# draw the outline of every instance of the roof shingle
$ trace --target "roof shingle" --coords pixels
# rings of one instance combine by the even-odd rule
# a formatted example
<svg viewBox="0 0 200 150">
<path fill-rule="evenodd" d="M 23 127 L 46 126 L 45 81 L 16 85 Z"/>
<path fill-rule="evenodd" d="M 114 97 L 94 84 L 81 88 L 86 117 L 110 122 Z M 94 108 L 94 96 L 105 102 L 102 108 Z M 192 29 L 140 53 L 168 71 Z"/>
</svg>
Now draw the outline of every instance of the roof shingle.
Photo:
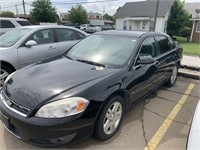
<svg viewBox="0 0 200 150">
<path fill-rule="evenodd" d="M 153 17 L 155 14 L 156 5 L 156 1 L 142 1 L 140 2 L 129 2 L 124 4 L 122 8 L 121 8 L 116 12 L 114 16 L 117 18 L 130 17 Z M 167 15 L 166 14 L 170 9 L 173 4 L 174 0 L 165 0 L 163 1 L 159 1 L 158 15 L 159 17 L 163 16 Z"/>
</svg>

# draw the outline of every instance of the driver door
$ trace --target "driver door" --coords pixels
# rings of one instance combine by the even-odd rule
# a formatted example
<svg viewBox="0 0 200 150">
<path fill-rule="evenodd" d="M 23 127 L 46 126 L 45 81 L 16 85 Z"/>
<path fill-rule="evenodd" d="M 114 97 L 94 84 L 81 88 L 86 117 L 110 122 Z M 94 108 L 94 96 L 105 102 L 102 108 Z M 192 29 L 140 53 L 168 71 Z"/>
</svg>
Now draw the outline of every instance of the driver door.
<svg viewBox="0 0 200 150">
<path fill-rule="evenodd" d="M 133 67 L 133 70 L 131 71 L 129 79 L 130 79 L 130 83 L 129 88 L 131 95 L 132 102 L 134 102 L 148 94 L 150 92 L 158 86 L 159 74 L 157 66 L 156 58 L 158 54 L 156 43 L 153 37 L 147 37 L 143 42 L 140 48 L 139 53 L 137 57 L 136 62 Z M 142 57 L 151 55 L 155 60 L 155 62 L 151 64 L 141 64 L 139 63 Z"/>
<path fill-rule="evenodd" d="M 28 46 L 22 45 L 22 46 L 18 48 L 18 55 L 21 68 L 22 67 L 33 63 L 38 61 L 54 57 L 58 55 L 58 51 L 57 44 L 55 41 L 54 36 L 55 38 L 53 29 L 46 29 L 35 32 L 32 36 L 31 36 L 27 39 L 25 43 L 28 41 L 33 40 L 38 44 L 32 46 Z"/>
</svg>

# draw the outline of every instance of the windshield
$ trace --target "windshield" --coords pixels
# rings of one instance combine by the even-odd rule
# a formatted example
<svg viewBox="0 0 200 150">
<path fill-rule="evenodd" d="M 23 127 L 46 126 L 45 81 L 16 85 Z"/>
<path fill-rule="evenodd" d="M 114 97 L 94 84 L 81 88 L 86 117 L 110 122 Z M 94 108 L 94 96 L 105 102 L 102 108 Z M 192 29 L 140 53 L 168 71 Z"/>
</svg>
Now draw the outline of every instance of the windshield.
<svg viewBox="0 0 200 150">
<path fill-rule="evenodd" d="M 85 60 L 89 61 L 94 62 L 108 66 L 121 66 L 125 64 L 127 62 L 133 51 L 136 43 L 137 38 L 119 36 L 105 35 L 91 35 L 74 46 L 66 55 L 69 58 L 77 60 Z"/>
<path fill-rule="evenodd" d="M 26 34 L 33 29 L 25 28 L 16 28 L 12 30 L 11 30 L 0 36 L 0 47 L 9 47 L 13 45 L 19 40 Z"/>
</svg>

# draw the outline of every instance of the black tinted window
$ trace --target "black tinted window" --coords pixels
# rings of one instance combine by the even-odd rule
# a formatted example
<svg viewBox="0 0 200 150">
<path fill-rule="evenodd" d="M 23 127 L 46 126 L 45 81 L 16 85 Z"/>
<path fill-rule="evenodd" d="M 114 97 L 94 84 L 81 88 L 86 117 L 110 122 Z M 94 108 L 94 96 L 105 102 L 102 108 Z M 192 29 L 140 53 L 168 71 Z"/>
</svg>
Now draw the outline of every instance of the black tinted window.
<svg viewBox="0 0 200 150">
<path fill-rule="evenodd" d="M 157 52 L 156 45 L 155 41 L 153 37 L 152 37 L 145 39 L 145 41 L 143 43 L 141 47 L 140 54 L 141 55 L 151 55 L 152 57 L 156 57 L 157 56 Z"/>
<path fill-rule="evenodd" d="M 65 41 L 77 40 L 78 39 L 75 31 L 71 29 L 56 29 L 57 39 L 58 37 L 58 42 Z"/>
<path fill-rule="evenodd" d="M 28 40 L 29 42 L 29 40 L 33 40 L 37 42 L 37 44 L 42 44 L 53 43 L 54 42 L 54 38 L 53 31 L 52 29 L 46 29 L 44 30 L 38 31 L 31 36 Z"/>
<path fill-rule="evenodd" d="M 156 36 L 155 38 L 158 43 L 160 49 L 160 53 L 162 54 L 172 49 L 171 48 L 170 42 L 167 37 L 161 36 Z"/>
<path fill-rule="evenodd" d="M 15 25 L 11 22 L 8 20 L 0 20 L 0 28 L 15 28 Z"/>
<path fill-rule="evenodd" d="M 86 36 L 83 34 L 77 31 L 76 32 L 79 40 L 80 39 L 84 39 Z"/>
<path fill-rule="evenodd" d="M 26 26 L 31 25 L 31 23 L 27 21 L 16 21 L 22 26 Z"/>
<path fill-rule="evenodd" d="M 171 49 L 175 49 L 176 47 L 174 42 L 170 39 L 169 38 L 169 42 Z"/>
</svg>

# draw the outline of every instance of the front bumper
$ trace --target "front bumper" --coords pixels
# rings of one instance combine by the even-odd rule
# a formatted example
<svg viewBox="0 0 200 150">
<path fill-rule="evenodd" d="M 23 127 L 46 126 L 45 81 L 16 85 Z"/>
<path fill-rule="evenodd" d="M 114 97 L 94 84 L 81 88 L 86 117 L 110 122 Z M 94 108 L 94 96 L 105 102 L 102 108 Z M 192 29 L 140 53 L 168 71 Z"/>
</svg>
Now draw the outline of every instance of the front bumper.
<svg viewBox="0 0 200 150">
<path fill-rule="evenodd" d="M 77 140 L 91 136 L 92 135 L 94 126 L 95 118 L 90 116 L 86 114 L 90 113 L 89 114 L 93 113 L 93 111 L 85 114 L 68 117 L 59 119 L 48 119 L 33 117 L 28 118 L 26 117 L 21 116 L 18 114 L 12 111 L 5 106 L 1 100 L 0 101 L 0 117 L 3 124 L 6 129 L 12 134 L 16 137 L 28 143 L 40 146 L 54 146 L 59 145 L 73 141 L 77 141 Z"/>
</svg>

